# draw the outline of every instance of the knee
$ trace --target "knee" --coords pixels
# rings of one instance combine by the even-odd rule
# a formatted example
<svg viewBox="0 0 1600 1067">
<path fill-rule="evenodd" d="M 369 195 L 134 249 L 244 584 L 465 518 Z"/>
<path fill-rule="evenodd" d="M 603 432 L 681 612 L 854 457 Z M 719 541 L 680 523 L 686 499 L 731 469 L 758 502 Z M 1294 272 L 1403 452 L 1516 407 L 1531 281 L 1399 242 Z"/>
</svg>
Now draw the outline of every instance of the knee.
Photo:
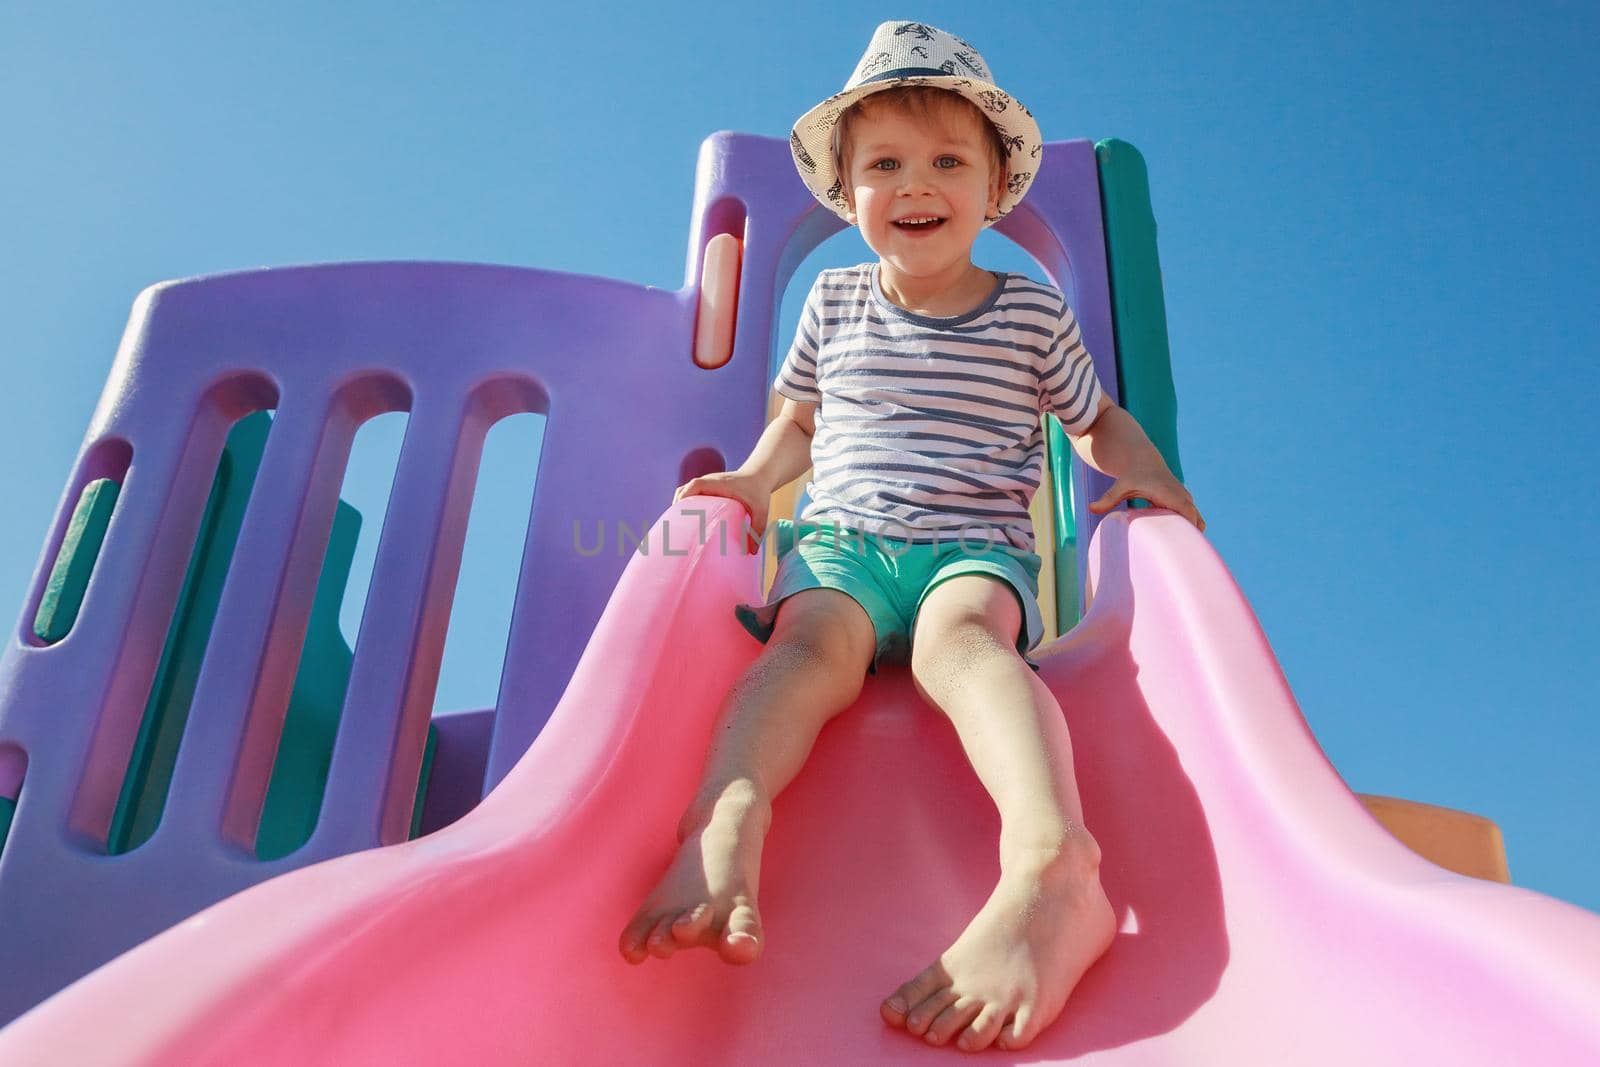
<svg viewBox="0 0 1600 1067">
<path fill-rule="evenodd" d="M 980 612 L 958 612 L 929 627 L 919 627 L 912 646 L 910 666 L 914 684 L 920 694 L 927 698 L 933 693 L 946 689 L 978 663 L 993 656 L 1004 655 L 1014 650 L 994 633 L 990 622 Z"/>
<path fill-rule="evenodd" d="M 830 692 L 836 693 L 841 707 L 855 700 L 864 685 L 866 663 L 858 662 L 860 654 L 845 634 L 835 627 L 811 625 L 796 625 L 775 636 L 768 644 L 765 657 L 780 669 L 804 673 L 826 681 Z"/>
</svg>

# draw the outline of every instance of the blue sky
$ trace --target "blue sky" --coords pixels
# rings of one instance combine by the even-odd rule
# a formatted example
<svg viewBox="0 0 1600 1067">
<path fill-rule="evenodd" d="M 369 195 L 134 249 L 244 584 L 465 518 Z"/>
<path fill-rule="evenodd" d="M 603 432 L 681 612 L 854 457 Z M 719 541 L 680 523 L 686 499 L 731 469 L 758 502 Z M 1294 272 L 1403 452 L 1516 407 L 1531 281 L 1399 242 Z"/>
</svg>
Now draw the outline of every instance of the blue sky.
<svg viewBox="0 0 1600 1067">
<path fill-rule="evenodd" d="M 136 293 L 159 280 L 258 266 L 386 258 L 534 265 L 679 287 L 698 144 L 719 128 L 782 136 L 802 111 L 841 85 L 878 20 L 915 17 L 973 40 L 1005 86 L 1037 114 L 1047 140 L 1117 136 L 1141 148 L 1150 169 L 1169 315 L 1183 464 L 1214 543 L 1256 610 L 1320 744 L 1352 788 L 1476 811 L 1501 824 L 1515 882 L 1600 909 L 1600 805 L 1591 770 L 1600 744 L 1599 503 L 1591 485 L 1597 451 L 1596 206 L 1599 8 L 1587 3 L 925 3 L 914 9 L 821 2 L 779 13 L 727 2 L 693 6 L 367 3 L 173 4 L 9 3 L 0 8 L 0 369 L 0 449 L 13 457 L 0 524 L 0 601 L 19 606 Z M 506 427 L 482 474 L 501 510 L 474 517 L 457 613 L 491 629 L 509 605 L 493 560 L 514 559 L 525 477 L 539 434 L 534 420 Z M 491 703 L 500 648 L 452 629 L 439 700 L 446 709 Z M 802 269 L 785 302 L 786 332 L 815 267 L 864 260 L 866 248 L 847 234 L 825 244 Z M 346 495 L 369 515 L 368 552 L 386 487 L 380 463 L 357 456 Z M 976 257 L 986 266 L 1033 269 L 1015 248 L 989 234 Z M 394 418 L 369 432 L 376 451 L 400 438 Z"/>
</svg>

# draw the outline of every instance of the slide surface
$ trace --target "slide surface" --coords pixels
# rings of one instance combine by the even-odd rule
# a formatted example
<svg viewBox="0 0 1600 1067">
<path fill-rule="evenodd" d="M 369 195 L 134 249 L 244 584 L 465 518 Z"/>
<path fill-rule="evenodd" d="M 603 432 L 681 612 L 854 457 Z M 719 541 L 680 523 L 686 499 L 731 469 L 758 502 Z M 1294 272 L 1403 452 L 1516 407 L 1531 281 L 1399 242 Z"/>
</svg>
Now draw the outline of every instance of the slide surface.
<svg viewBox="0 0 1600 1067">
<path fill-rule="evenodd" d="M 428 838 L 317 864 L 244 891 L 125 954 L 0 1031 L 0 1063 L 191 1063 L 925 1064 L 956 1049 L 933 1050 L 879 1018 L 878 1001 L 949 946 L 995 883 L 998 819 L 947 722 L 918 698 L 903 668 L 870 679 L 857 705 L 826 726 L 802 775 L 778 799 L 764 857 L 760 900 L 769 943 L 756 964 L 734 968 L 699 950 L 630 967 L 614 947 L 623 924 L 666 866 L 723 694 L 759 648 L 732 617 L 731 603 L 757 594 L 759 561 L 740 548 L 738 504 L 699 497 L 670 509 L 626 571 L 554 716 L 510 777 L 467 818 Z M 1388 836 L 1341 781 L 1312 738 L 1253 615 L 1208 542 L 1181 518 L 1163 511 L 1119 512 L 1100 524 L 1091 553 L 1092 604 L 1081 626 L 1043 652 L 1041 673 L 1067 714 L 1088 823 L 1104 848 L 1103 880 L 1120 922 L 1116 943 L 1080 984 L 1059 1020 L 1024 1052 L 981 1052 L 993 1062 L 1128 1064 L 1600 1063 L 1600 916 L 1523 889 L 1465 878 L 1428 863 Z M 683 509 L 710 509 L 707 537 Z"/>
</svg>

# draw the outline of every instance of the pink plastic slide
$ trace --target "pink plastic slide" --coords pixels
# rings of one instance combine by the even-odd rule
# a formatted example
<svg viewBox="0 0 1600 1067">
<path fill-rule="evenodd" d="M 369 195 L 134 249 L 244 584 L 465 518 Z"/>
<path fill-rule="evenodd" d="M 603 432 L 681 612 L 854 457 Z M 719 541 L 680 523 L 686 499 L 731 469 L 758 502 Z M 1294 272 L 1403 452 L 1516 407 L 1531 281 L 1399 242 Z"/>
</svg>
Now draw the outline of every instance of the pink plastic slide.
<svg viewBox="0 0 1600 1067">
<path fill-rule="evenodd" d="M 151 940 L 60 993 L 0 1033 L 0 1064 L 923 1064 L 954 1055 L 882 1022 L 878 1002 L 951 944 L 997 880 L 997 817 L 944 718 L 918 698 L 904 669 L 887 669 L 825 730 L 801 776 L 778 798 L 761 874 L 767 951 L 750 967 L 728 966 L 700 949 L 630 967 L 615 948 L 623 924 L 666 866 L 723 694 L 760 648 L 732 617 L 731 604 L 759 590 L 758 558 L 743 554 L 738 504 L 701 496 L 671 508 L 627 569 L 554 716 L 510 777 L 469 817 L 427 838 L 306 868 L 245 891 Z M 1067 715 L 1089 824 L 1105 850 L 1104 882 L 1121 924 L 1115 944 L 1079 985 L 1060 1019 L 1023 1052 L 983 1051 L 991 1062 L 1129 1064 L 1600 1064 L 1600 916 L 1529 891 L 1454 875 L 1412 854 L 1374 822 L 1317 748 L 1250 609 L 1207 541 L 1181 518 L 1164 511 L 1118 512 L 1098 528 L 1091 560 L 1092 606 L 1082 624 L 1044 653 L 1042 674 Z M 712 523 L 703 544 L 688 509 L 705 507 Z"/>
</svg>

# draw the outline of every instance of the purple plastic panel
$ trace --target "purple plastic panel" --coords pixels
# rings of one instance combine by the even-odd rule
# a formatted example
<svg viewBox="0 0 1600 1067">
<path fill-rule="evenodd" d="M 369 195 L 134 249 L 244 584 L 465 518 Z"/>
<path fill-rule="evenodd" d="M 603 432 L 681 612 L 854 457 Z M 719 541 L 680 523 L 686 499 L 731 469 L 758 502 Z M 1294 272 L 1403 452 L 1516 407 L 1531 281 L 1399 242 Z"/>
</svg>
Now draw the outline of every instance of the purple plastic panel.
<svg viewBox="0 0 1600 1067">
<path fill-rule="evenodd" d="M 674 293 L 615 280 L 512 267 L 440 263 L 355 263 L 247 271 L 156 285 L 139 296 L 35 573 L 31 594 L 0 662 L 0 744 L 26 756 L 27 777 L 0 865 L 0 1022 L 113 956 L 220 898 L 294 867 L 405 837 L 483 440 L 497 418 L 529 410 L 548 416 L 482 790 L 492 788 L 529 747 L 555 705 L 624 565 L 617 529 L 646 530 L 688 475 L 740 463 L 762 431 L 777 310 L 796 265 L 843 224 L 805 192 L 783 140 L 719 132 L 700 152 L 685 287 Z M 256 861 L 251 846 L 351 442 L 362 420 L 391 409 L 411 412 L 388 508 L 380 539 L 320 820 L 307 846 L 277 861 Z M 125 855 L 105 856 L 105 835 L 225 436 L 235 418 L 266 407 L 278 410 L 224 588 L 161 824 L 148 843 Z M 1051 144 L 1028 200 L 999 227 L 1038 259 L 1074 302 L 1103 381 L 1116 389 L 1093 146 L 1084 141 Z M 45 648 L 28 628 L 75 494 L 109 449 L 132 460 L 74 631 Z M 745 240 L 733 359 L 709 372 L 691 361 L 701 249 L 722 231 Z M 1094 518 L 1079 514 L 1080 546 L 1087 547 Z M 609 533 L 604 552 L 591 552 L 599 524 Z"/>
<path fill-rule="evenodd" d="M 1120 396 L 1096 155 L 1091 141 L 1079 140 L 1044 144 L 1042 165 L 1024 200 L 994 228 L 1018 244 L 1040 263 L 1053 285 L 1062 290 L 1078 318 L 1085 345 L 1092 356 L 1097 375 L 1113 401 L 1120 402 Z M 1102 516 L 1088 512 L 1086 504 L 1107 492 L 1113 481 L 1079 461 L 1074 463 L 1077 574 L 1089 574 L 1089 546 Z"/>
</svg>

